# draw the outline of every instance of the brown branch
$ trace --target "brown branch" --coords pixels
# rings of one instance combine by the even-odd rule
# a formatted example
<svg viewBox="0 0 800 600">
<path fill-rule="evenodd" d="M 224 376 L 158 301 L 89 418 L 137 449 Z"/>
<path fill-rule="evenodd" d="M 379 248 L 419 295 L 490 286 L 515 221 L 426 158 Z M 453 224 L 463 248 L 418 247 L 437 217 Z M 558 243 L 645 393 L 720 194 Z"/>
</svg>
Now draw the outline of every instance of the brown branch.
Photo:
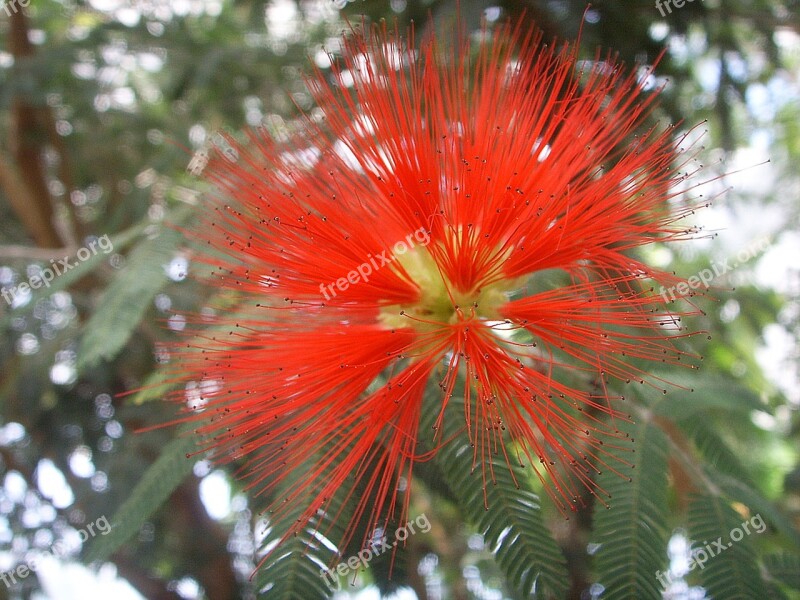
<svg viewBox="0 0 800 600">
<path fill-rule="evenodd" d="M 668 465 L 680 510 L 684 513 L 688 508 L 690 495 L 696 492 L 697 488 L 692 475 L 685 469 L 684 465 L 674 452 L 670 452 Z M 662 418 L 658 418 L 654 420 L 675 446 L 681 449 L 684 456 L 694 456 L 691 444 L 684 434 L 672 421 Z"/>
<path fill-rule="evenodd" d="M 26 259 L 40 261 L 48 261 L 74 255 L 79 247 L 49 248 L 42 248 L 19 245 L 4 245 L 0 247 L 0 259 Z M 0 167 L 0 172 L 2 172 L 2 167 Z"/>
<path fill-rule="evenodd" d="M 6 157 L 0 157 L 0 183 L 5 191 L 11 207 L 37 245 L 41 247 L 59 247 L 64 244 L 55 226 L 53 204 L 47 183 L 42 146 L 49 136 L 47 122 L 42 118 L 50 111 L 32 105 L 18 96 L 12 104 L 12 123 L 10 135 L 10 144 L 16 169 Z M 29 26 L 25 12 L 21 9 L 10 13 L 9 49 L 17 65 L 24 65 L 26 59 L 34 55 L 34 48 L 29 39 Z"/>
<path fill-rule="evenodd" d="M 0 153 L 0 187 L 4 191 L 10 206 L 25 229 L 37 244 L 42 247 L 58 247 L 62 244 L 52 222 L 52 207 L 48 205 L 48 209 L 44 210 L 19 173 L 6 156 Z"/>
<path fill-rule="evenodd" d="M 191 574 L 203 587 L 208 598 L 216 600 L 234 600 L 238 595 L 239 588 L 232 564 L 232 558 L 227 550 L 229 533 L 224 527 L 209 516 L 199 497 L 199 482 L 195 477 L 191 477 L 173 493 L 170 502 L 171 520 L 174 531 L 183 532 L 184 549 L 181 556 L 186 558 L 195 568 Z"/>
<path fill-rule="evenodd" d="M 48 107 L 43 109 L 42 117 L 48 136 L 49 141 L 58 157 L 58 176 L 65 188 L 68 198 L 77 188 L 72 173 L 69 157 L 69 153 L 64 142 L 64 138 L 58 133 L 54 116 L 52 110 Z M 69 223 L 63 223 L 60 229 L 63 239 L 71 245 L 77 245 L 76 237 L 82 240 L 86 234 L 80 219 L 76 217 L 74 204 L 70 200 L 66 205 L 71 218 Z"/>
</svg>

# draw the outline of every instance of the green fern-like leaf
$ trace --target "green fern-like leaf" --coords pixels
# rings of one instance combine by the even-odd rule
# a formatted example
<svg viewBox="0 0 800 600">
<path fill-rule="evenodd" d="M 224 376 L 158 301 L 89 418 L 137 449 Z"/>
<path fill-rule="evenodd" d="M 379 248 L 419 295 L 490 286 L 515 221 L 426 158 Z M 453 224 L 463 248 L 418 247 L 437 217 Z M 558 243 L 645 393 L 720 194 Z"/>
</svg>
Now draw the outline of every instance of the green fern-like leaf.
<svg viewBox="0 0 800 600">
<path fill-rule="evenodd" d="M 323 600 L 330 598 L 335 588 L 332 579 L 326 579 L 322 576 L 325 566 L 315 561 L 307 544 L 309 540 L 300 538 L 290 540 L 282 544 L 259 570 L 258 581 L 260 593 L 263 597 L 278 600 L 296 600 L 300 599 L 317 600 Z"/>
<path fill-rule="evenodd" d="M 108 534 L 95 537 L 86 551 L 86 561 L 105 560 L 139 531 L 142 524 L 160 507 L 191 472 L 195 461 L 187 458 L 187 454 L 197 450 L 197 437 L 183 434 L 166 445 L 158 458 L 149 468 L 131 492 L 129 497 L 119 508 L 111 521 L 112 528 Z"/>
<path fill-rule="evenodd" d="M 405 549 L 401 546 L 396 553 L 390 552 L 384 552 L 374 557 L 369 563 L 369 568 L 372 575 L 374 583 L 382 597 L 389 596 L 398 592 L 401 588 L 408 588 L 408 554 Z"/>
<path fill-rule="evenodd" d="M 187 349 L 198 348 L 203 348 L 209 337 L 222 341 L 238 334 L 238 326 L 233 328 L 230 324 L 238 319 L 247 320 L 253 317 L 252 306 L 242 306 L 240 295 L 225 292 L 216 296 L 210 304 L 226 316 L 222 324 L 215 324 L 204 329 L 203 333 L 193 338 L 186 343 Z M 162 399 L 184 383 L 180 378 L 175 379 L 174 366 L 158 370 L 152 372 L 132 398 L 130 402 L 135 405 Z"/>
<path fill-rule="evenodd" d="M 763 597 L 764 583 L 760 576 L 755 554 L 752 549 L 747 535 L 738 541 L 731 539 L 730 534 L 732 530 L 742 525 L 743 517 L 734 511 L 725 499 L 709 495 L 697 495 L 692 498 L 688 512 L 688 523 L 689 533 L 698 554 L 702 547 L 709 556 L 701 568 L 694 568 L 691 575 L 696 575 L 700 583 L 712 598 L 750 600 Z M 719 539 L 726 549 L 721 550 L 713 543 Z"/>
<path fill-rule="evenodd" d="M 748 474 L 747 470 L 733 450 L 728 445 L 722 437 L 718 434 L 710 420 L 694 418 L 682 421 L 678 424 L 681 428 L 693 441 L 697 449 L 709 465 L 713 466 L 716 470 L 735 477 L 743 481 L 751 482 L 752 478 Z"/>
<path fill-rule="evenodd" d="M 49 286 L 33 290 L 31 301 L 6 312 L 0 318 L 0 328 L 5 329 L 13 318 L 38 305 L 40 300 L 67 288 L 88 275 L 108 261 L 109 255 L 104 251 L 93 252 L 90 257 L 82 261 L 77 260 L 73 257 L 65 257 L 70 259 L 71 268 L 65 271 L 59 276 L 53 279 Z M 145 224 L 138 224 L 126 230 L 109 237 L 114 251 L 119 253 L 136 240 L 145 228 Z"/>
<path fill-rule="evenodd" d="M 279 509 L 280 515 L 267 529 L 262 545 L 266 553 L 256 575 L 257 588 L 270 599 L 283 600 L 327 598 L 340 588 L 351 585 L 355 579 L 365 580 L 367 568 L 389 566 L 394 560 L 395 554 L 374 543 L 367 550 L 365 542 L 374 539 L 369 508 L 375 504 L 378 490 L 365 479 L 347 481 L 318 508 L 311 520 L 297 528 L 315 495 L 311 490 L 297 495 L 298 485 L 312 477 L 319 481 L 328 481 L 336 468 L 336 463 L 330 464 L 320 473 L 316 458 L 327 456 L 336 442 L 321 447 L 302 465 L 290 474 L 271 495 L 273 503 L 284 494 L 295 495 L 291 500 L 285 499 Z M 381 466 L 374 455 L 375 463 L 366 464 L 364 470 L 369 473 Z M 386 531 L 393 531 L 395 523 L 386 523 Z M 293 531 L 292 536 L 285 540 L 287 531 Z"/>
<path fill-rule="evenodd" d="M 783 514 L 772 502 L 746 483 L 737 478 L 718 471 L 714 469 L 706 469 L 707 478 L 718 486 L 730 500 L 741 502 L 749 507 L 770 523 L 794 545 L 795 549 L 800 550 L 800 533 L 793 525 L 790 519 Z"/>
<path fill-rule="evenodd" d="M 154 297 L 167 281 L 164 267 L 172 258 L 182 238 L 178 232 L 165 228 L 156 239 L 143 241 L 132 251 L 126 267 L 120 271 L 107 289 L 98 308 L 86 324 L 79 353 L 78 368 L 83 369 L 96 365 L 102 360 L 110 360 L 124 347 Z"/>
<path fill-rule="evenodd" d="M 701 376 L 689 373 L 656 372 L 652 375 L 677 384 L 687 389 L 673 390 L 667 395 L 654 396 L 637 387 L 630 388 L 632 393 L 648 404 L 654 414 L 676 420 L 692 419 L 709 411 L 718 411 L 728 414 L 732 412 L 747 414 L 754 410 L 766 410 L 765 406 L 761 401 L 758 395 L 737 382 L 717 376 Z"/>
<path fill-rule="evenodd" d="M 330 597 L 339 585 L 339 579 L 334 570 L 331 575 L 326 575 L 331 558 L 335 553 L 315 535 L 314 526 L 310 524 L 295 536 L 285 541 L 275 548 L 269 548 L 277 544 L 284 531 L 281 527 L 270 528 L 264 541 L 269 553 L 257 572 L 255 580 L 257 588 L 264 597 L 279 600 L 296 600 L 300 598 L 311 600 L 324 600 Z M 297 515 L 301 513 L 298 506 Z"/>
<path fill-rule="evenodd" d="M 330 597 L 340 586 L 340 577 L 332 564 L 338 555 L 340 541 L 353 513 L 353 497 L 348 495 L 346 488 L 342 488 L 327 501 L 323 510 L 318 511 L 316 517 L 302 527 L 292 537 L 280 543 L 289 527 L 293 528 L 302 516 L 308 505 L 302 501 L 294 502 L 276 523 L 269 525 L 262 545 L 266 552 L 255 578 L 257 589 L 268 598 L 278 600 L 295 600 L 299 599 L 322 600 Z M 305 470 L 299 470 L 295 475 L 296 479 L 309 476 Z"/>
<path fill-rule="evenodd" d="M 622 599 L 659 598 L 661 587 L 657 579 L 657 571 L 666 571 L 668 531 L 666 523 L 667 505 L 667 441 L 662 431 L 654 425 L 644 421 L 637 424 L 621 424 L 620 429 L 633 437 L 633 453 L 621 453 L 620 458 L 634 464 L 629 480 L 607 469 L 597 477 L 599 486 L 611 495 L 608 509 L 598 505 L 595 510 L 594 541 L 599 544 L 595 565 L 597 580 L 607 589 L 604 598 Z"/>
<path fill-rule="evenodd" d="M 155 400 L 161 400 L 170 392 L 176 388 L 178 384 L 174 380 L 174 374 L 166 370 L 156 370 L 151 373 L 144 382 L 139 390 L 135 394 L 130 402 L 134 405 L 138 405 Z"/>
<path fill-rule="evenodd" d="M 794 590 L 800 590 L 800 556 L 786 553 L 779 553 L 766 556 L 763 561 L 766 569 L 771 578 Z"/>
<path fill-rule="evenodd" d="M 493 482 L 488 476 L 484 495 L 481 472 L 473 469 L 473 450 L 459 431 L 463 425 L 464 413 L 462 403 L 452 400 L 448 404 L 444 420 L 443 439 L 456 438 L 439 451 L 436 459 L 446 482 L 456 499 L 459 507 L 484 536 L 486 543 L 494 552 L 497 563 L 507 576 L 509 583 L 525 597 L 548 598 L 563 598 L 567 589 L 567 578 L 565 558 L 544 523 L 539 497 L 526 487 L 526 477 L 517 472 L 517 483 L 503 457 L 496 457 L 492 460 Z M 423 412 L 433 418 L 439 412 L 431 410 Z M 423 423 L 429 431 L 433 423 Z"/>
</svg>

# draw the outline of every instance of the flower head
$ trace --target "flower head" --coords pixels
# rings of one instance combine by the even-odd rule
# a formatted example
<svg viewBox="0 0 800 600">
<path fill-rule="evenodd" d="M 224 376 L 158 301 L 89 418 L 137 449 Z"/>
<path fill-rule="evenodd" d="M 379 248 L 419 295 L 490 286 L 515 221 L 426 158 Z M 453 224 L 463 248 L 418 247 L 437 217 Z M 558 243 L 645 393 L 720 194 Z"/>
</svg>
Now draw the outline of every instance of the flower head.
<svg viewBox="0 0 800 600">
<path fill-rule="evenodd" d="M 502 27 L 475 43 L 464 40 L 447 51 L 430 39 L 419 49 L 382 27 L 346 37 L 343 61 L 328 72 L 318 69 L 306 81 L 319 109 L 308 114 L 302 131 L 286 136 L 264 127 L 243 143 L 228 136 L 205 170 L 222 198 L 197 236 L 209 246 L 204 259 L 217 269 L 217 285 L 243 298 L 235 313 L 217 316 L 225 334 L 210 333 L 181 356 L 182 377 L 202 399 L 202 412 L 190 409 L 187 419 L 200 421 L 218 460 L 238 460 L 252 487 L 272 493 L 273 519 L 289 514 L 289 507 L 304 507 L 294 527 L 301 527 L 341 489 L 359 490 L 357 516 L 367 516 L 374 528 L 407 509 L 409 483 L 421 440 L 446 443 L 437 436 L 445 406 L 457 392 L 464 395 L 464 436 L 472 442 L 479 471 L 497 454 L 532 465 L 558 505 L 570 509 L 583 485 L 601 496 L 593 477 L 598 468 L 623 469 L 608 458 L 605 448 L 625 443 L 613 422 L 621 417 L 613 390 L 632 380 L 646 382 L 645 362 L 676 363 L 684 356 L 675 341 L 685 334 L 652 286 L 675 280 L 637 260 L 635 251 L 644 245 L 689 237 L 693 232 L 676 222 L 685 215 L 671 189 L 680 179 L 672 128 L 642 130 L 657 94 L 644 92 L 641 73 L 626 71 L 606 59 L 579 63 L 575 48 L 542 44 L 540 36 Z M 435 428 L 420 430 L 424 398 L 432 387 L 437 398 Z"/>
</svg>

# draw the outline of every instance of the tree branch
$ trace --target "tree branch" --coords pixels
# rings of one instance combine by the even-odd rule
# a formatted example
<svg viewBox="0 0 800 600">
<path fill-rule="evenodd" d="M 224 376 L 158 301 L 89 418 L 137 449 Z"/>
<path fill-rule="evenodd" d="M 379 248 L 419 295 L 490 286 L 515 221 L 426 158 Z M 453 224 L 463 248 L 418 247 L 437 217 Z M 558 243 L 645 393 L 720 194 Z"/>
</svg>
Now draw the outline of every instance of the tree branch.
<svg viewBox="0 0 800 600">
<path fill-rule="evenodd" d="M 8 158 L 0 156 L 0 184 L 5 191 L 12 208 L 29 234 L 39 247 L 58 247 L 64 244 L 55 226 L 53 202 L 47 183 L 45 167 L 42 154 L 42 143 L 50 137 L 47 121 L 48 110 L 34 106 L 17 95 L 12 105 L 12 125 L 10 135 L 10 145 L 16 165 L 15 169 Z M 22 10 L 10 13 L 9 51 L 14 56 L 16 65 L 24 64 L 25 59 L 34 54 L 34 48 L 28 37 L 29 29 L 26 13 Z"/>
<path fill-rule="evenodd" d="M 27 259 L 41 261 L 48 261 L 51 259 L 56 259 L 74 255 L 78 251 L 78 246 L 58 248 L 42 248 L 19 245 L 5 245 L 0 247 L 0 259 Z M 0 172 L 3 170 L 0 166 Z"/>
</svg>

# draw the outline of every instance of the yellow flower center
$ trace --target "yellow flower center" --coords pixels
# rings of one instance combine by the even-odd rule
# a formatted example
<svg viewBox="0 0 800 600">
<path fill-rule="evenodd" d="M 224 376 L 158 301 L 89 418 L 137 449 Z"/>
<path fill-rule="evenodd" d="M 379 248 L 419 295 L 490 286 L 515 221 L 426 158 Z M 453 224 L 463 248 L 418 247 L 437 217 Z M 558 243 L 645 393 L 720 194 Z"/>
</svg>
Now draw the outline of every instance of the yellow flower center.
<svg viewBox="0 0 800 600">
<path fill-rule="evenodd" d="M 416 247 L 402 255 L 394 256 L 393 267 L 406 273 L 420 290 L 418 299 L 414 303 L 390 305 L 382 308 L 379 317 L 380 322 L 390 329 L 411 327 L 425 333 L 440 328 L 444 325 L 455 324 L 462 320 L 473 318 L 495 321 L 500 319 L 499 308 L 508 301 L 508 293 L 518 286 L 518 282 L 511 280 L 502 280 L 483 287 L 465 292 L 456 288 L 441 271 L 428 250 L 423 247 Z"/>
</svg>

